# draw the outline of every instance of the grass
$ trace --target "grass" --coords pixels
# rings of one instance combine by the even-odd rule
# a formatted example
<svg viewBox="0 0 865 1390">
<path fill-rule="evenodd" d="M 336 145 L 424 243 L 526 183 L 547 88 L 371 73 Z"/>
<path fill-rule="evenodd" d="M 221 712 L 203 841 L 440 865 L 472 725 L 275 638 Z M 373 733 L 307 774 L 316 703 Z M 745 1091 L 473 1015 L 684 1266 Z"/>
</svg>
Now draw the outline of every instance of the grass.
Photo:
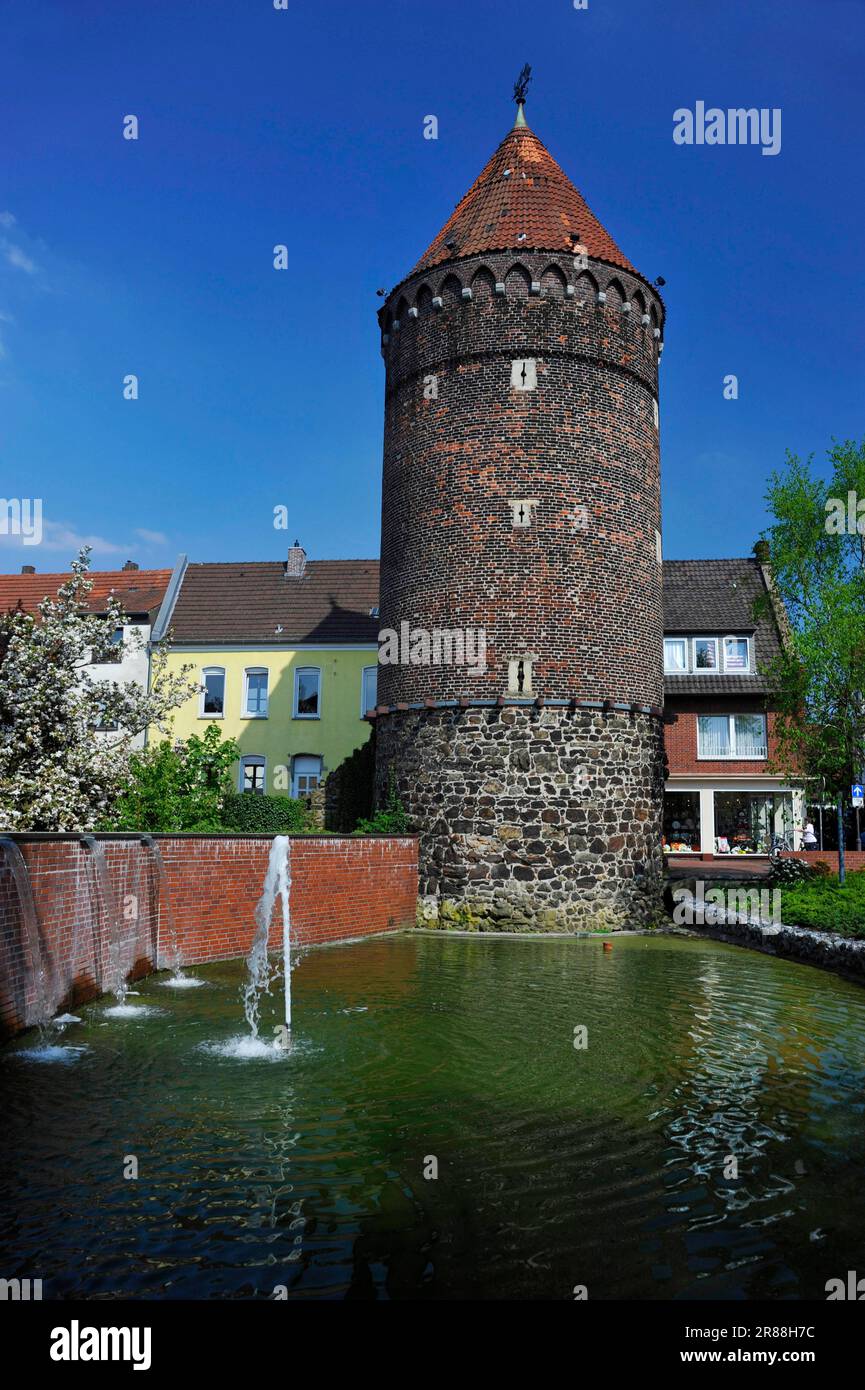
<svg viewBox="0 0 865 1390">
<path fill-rule="evenodd" d="M 781 889 L 781 921 L 788 925 L 795 925 L 865 939 L 865 871 L 848 873 L 844 887 L 839 884 L 837 875 L 830 875 Z"/>
</svg>

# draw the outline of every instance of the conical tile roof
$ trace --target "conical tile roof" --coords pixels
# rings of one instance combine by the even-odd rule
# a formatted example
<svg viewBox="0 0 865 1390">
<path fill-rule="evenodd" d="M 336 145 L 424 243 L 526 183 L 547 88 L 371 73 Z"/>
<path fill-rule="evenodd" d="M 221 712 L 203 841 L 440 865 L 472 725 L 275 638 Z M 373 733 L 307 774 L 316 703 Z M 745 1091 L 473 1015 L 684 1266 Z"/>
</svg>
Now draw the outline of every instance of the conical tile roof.
<svg viewBox="0 0 865 1390">
<path fill-rule="evenodd" d="M 590 256 L 633 272 L 634 268 L 589 208 L 585 200 L 537 136 L 519 118 L 412 271 L 411 275 L 450 260 L 501 250 L 529 250 L 568 251 L 573 247 L 572 232 Z"/>
</svg>

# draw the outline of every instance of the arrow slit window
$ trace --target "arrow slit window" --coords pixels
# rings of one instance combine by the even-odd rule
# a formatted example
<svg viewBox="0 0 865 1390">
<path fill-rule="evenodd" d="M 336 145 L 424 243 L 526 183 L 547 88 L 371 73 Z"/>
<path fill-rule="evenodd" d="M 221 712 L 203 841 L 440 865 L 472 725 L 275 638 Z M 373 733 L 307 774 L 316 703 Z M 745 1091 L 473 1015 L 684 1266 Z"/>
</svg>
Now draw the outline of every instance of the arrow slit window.
<svg viewBox="0 0 865 1390">
<path fill-rule="evenodd" d="M 511 378 L 511 387 L 520 391 L 528 391 L 535 390 L 537 386 L 537 365 L 535 359 L 519 359 L 512 361 Z"/>
</svg>

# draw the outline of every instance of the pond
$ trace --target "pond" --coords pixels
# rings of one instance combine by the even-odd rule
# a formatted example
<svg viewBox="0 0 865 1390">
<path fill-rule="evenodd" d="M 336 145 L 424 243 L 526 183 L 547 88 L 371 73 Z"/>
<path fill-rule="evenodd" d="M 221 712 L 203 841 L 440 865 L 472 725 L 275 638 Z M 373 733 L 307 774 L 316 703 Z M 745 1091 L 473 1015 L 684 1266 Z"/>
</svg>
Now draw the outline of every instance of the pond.
<svg viewBox="0 0 865 1390">
<path fill-rule="evenodd" d="M 267 1060 L 225 1056 L 217 1048 L 243 1031 L 240 961 L 197 969 L 207 988 L 173 990 L 155 976 L 135 987 L 150 1012 L 128 1018 L 108 1017 L 106 1000 L 84 1008 L 64 1036 L 72 1062 L 30 1061 L 31 1035 L 8 1045 L 0 1059 L 4 1136 L 0 1185 L 2 1276 L 43 1279 L 43 1298 L 572 1298 L 583 1287 L 589 1299 L 824 1298 L 826 1281 L 860 1265 L 865 1218 L 865 991 L 826 973 L 709 941 L 675 937 L 617 937 L 608 953 L 600 941 L 405 934 L 308 952 L 294 970 L 294 1045 Z M 263 1032 L 280 1022 L 279 999 L 265 999 Z"/>
</svg>

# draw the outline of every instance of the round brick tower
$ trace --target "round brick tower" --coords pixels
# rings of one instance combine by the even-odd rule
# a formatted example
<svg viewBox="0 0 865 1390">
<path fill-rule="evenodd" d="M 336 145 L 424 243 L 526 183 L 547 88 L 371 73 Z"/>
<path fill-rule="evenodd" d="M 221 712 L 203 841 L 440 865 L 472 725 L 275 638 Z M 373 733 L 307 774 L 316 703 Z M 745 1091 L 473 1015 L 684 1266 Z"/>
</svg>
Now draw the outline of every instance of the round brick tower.
<svg viewBox="0 0 865 1390">
<path fill-rule="evenodd" d="M 663 769 L 660 487 L 657 389 L 664 311 L 656 290 L 633 268 L 525 120 L 521 102 L 514 125 L 413 271 L 390 292 L 379 314 L 386 379 L 382 514 L 379 690 L 376 714 L 376 783 L 379 802 L 391 776 L 420 836 L 421 916 L 486 927 L 610 928 L 646 922 L 657 913 L 660 898 Z"/>
</svg>

